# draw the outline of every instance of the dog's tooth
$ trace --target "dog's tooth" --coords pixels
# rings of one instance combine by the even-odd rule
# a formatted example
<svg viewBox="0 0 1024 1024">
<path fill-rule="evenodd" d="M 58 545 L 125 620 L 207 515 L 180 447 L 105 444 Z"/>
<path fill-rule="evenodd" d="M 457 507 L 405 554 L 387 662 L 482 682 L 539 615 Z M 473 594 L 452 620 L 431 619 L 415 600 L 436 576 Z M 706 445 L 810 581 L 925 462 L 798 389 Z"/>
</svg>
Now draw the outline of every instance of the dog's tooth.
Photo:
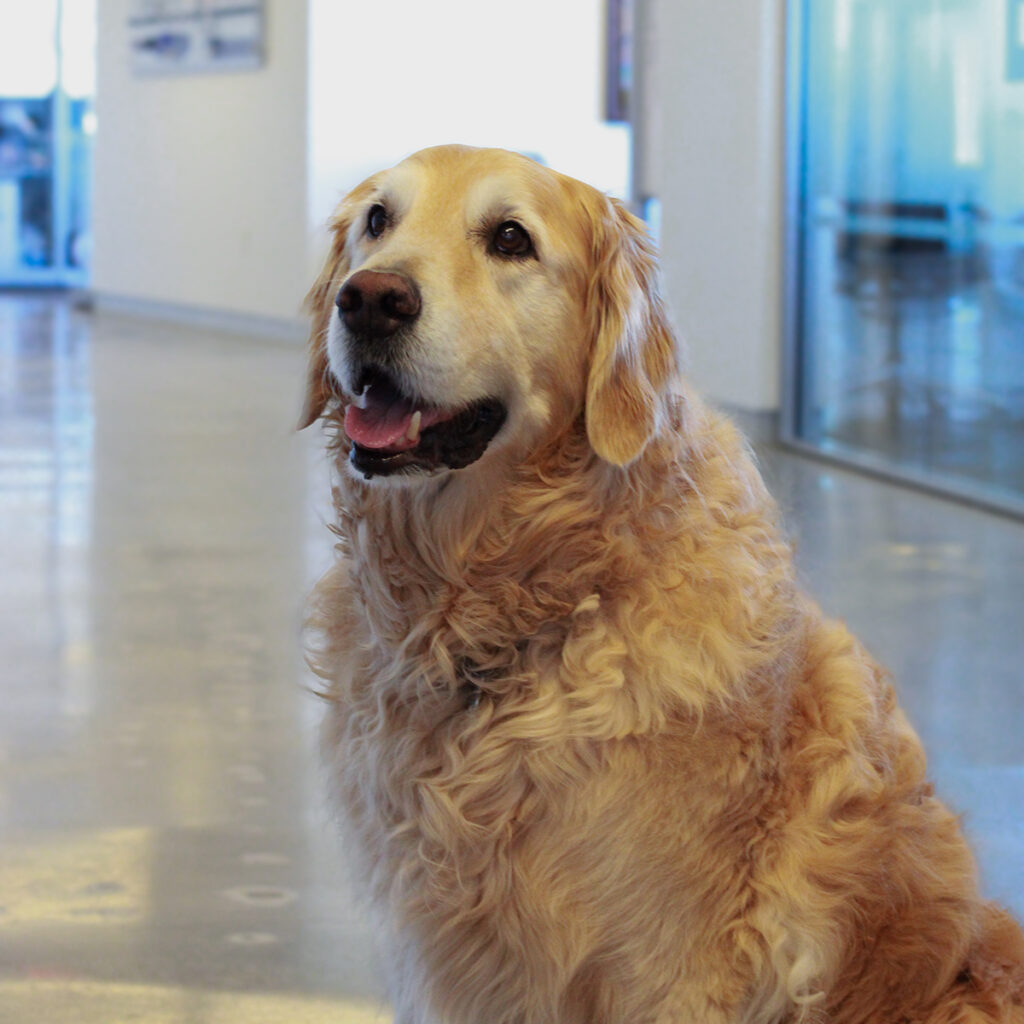
<svg viewBox="0 0 1024 1024">
<path fill-rule="evenodd" d="M 420 426 L 422 418 L 422 411 L 416 410 L 412 417 L 405 437 L 412 443 L 418 443 L 420 431 Z"/>
</svg>

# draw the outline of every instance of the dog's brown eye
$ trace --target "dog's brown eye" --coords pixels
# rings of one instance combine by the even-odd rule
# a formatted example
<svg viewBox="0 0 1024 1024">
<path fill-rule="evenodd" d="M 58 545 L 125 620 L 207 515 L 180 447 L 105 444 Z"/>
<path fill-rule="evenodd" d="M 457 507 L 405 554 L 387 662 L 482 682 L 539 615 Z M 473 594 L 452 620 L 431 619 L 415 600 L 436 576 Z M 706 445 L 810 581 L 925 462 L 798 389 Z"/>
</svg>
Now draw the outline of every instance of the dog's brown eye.
<svg viewBox="0 0 1024 1024">
<path fill-rule="evenodd" d="M 375 204 L 369 211 L 367 222 L 367 229 L 369 234 L 375 238 L 380 237 L 383 233 L 387 226 L 387 213 L 384 207 L 379 204 Z"/>
<path fill-rule="evenodd" d="M 508 221 L 500 224 L 495 233 L 493 242 L 495 250 L 502 255 L 513 257 L 524 257 L 529 255 L 533 252 L 532 242 L 529 235 L 521 225 L 513 221 Z"/>
</svg>

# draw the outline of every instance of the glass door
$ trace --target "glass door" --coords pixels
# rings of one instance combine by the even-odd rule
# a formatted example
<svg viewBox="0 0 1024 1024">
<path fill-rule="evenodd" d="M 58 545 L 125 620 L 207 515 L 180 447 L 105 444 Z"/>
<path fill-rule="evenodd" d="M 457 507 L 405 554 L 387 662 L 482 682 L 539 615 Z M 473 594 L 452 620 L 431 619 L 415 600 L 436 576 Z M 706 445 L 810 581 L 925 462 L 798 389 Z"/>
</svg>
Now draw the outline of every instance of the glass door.
<svg viewBox="0 0 1024 1024">
<path fill-rule="evenodd" d="M 983 501 L 1024 510 L 1024 0 L 796 0 L 791 9 L 791 173 L 793 225 L 790 268 L 797 284 L 790 303 L 791 356 L 786 432 L 791 441 L 885 472 Z"/>
<path fill-rule="evenodd" d="M 84 285 L 88 268 L 90 228 L 89 208 L 92 145 L 95 123 L 92 107 L 94 79 L 95 0 L 0 0 L 0 285 Z"/>
</svg>

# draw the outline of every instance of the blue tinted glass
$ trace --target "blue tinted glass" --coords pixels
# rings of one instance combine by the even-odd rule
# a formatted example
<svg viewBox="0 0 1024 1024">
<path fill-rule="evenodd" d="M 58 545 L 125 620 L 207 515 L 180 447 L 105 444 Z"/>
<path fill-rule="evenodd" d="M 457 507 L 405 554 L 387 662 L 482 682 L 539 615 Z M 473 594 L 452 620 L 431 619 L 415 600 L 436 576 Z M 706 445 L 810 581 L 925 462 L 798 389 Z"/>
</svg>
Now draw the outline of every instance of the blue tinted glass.
<svg viewBox="0 0 1024 1024">
<path fill-rule="evenodd" d="M 28 5 L 21 0 L 0 0 L 0 285 L 81 285 L 86 282 L 91 244 L 90 216 L 92 149 L 95 121 L 91 106 L 95 77 L 96 0 L 39 0 Z"/>
<path fill-rule="evenodd" d="M 802 252 L 801 363 L 798 432 L 802 439 L 831 451 L 875 459 L 929 480 L 1013 500 L 1024 498 L 1024 83 L 1014 77 L 1024 46 L 1024 0 L 812 0 L 804 5 Z"/>
</svg>

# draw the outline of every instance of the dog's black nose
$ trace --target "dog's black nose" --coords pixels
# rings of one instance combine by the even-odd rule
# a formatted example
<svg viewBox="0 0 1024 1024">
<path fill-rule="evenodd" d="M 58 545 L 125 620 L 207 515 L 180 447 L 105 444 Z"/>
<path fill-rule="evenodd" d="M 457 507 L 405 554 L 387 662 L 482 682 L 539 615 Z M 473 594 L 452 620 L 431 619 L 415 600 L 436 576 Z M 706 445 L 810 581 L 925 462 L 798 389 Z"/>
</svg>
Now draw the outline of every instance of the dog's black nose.
<svg viewBox="0 0 1024 1024">
<path fill-rule="evenodd" d="M 412 281 L 398 273 L 380 271 L 362 270 L 355 273 L 341 288 L 336 298 L 336 303 L 343 321 L 348 329 L 358 335 L 381 338 L 394 334 L 401 327 L 409 324 L 420 314 L 421 302 L 418 290 Z"/>
</svg>

